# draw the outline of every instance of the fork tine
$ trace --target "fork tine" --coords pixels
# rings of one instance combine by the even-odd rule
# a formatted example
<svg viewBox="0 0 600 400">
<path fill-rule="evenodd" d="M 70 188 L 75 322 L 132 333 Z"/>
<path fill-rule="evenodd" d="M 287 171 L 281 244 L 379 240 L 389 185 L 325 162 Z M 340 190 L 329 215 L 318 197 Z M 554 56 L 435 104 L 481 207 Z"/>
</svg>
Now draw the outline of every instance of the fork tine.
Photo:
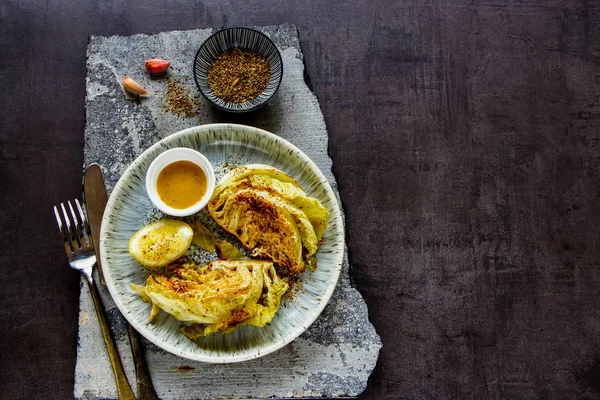
<svg viewBox="0 0 600 400">
<path fill-rule="evenodd" d="M 64 223 L 63 233 L 66 238 L 65 242 L 68 246 L 71 252 L 75 251 L 77 247 L 75 243 L 70 221 L 69 216 L 66 210 L 64 203 L 61 203 L 60 205 L 62 212 L 62 216 Z"/>
<path fill-rule="evenodd" d="M 63 236 L 63 240 L 67 239 L 64 236 L 63 224 L 59 214 L 58 210 L 56 206 L 53 207 L 57 223 L 59 230 Z"/>
<path fill-rule="evenodd" d="M 78 199 L 75 199 L 76 209 L 77 207 L 78 213 L 78 214 L 82 223 L 82 228 L 83 236 L 86 242 L 88 247 L 92 245 L 93 241 L 92 240 L 92 235 L 88 220 L 86 216 L 83 211 L 82 207 Z"/>
<path fill-rule="evenodd" d="M 82 236 L 81 227 L 76 215 L 73 207 L 71 201 L 67 201 L 68 206 L 71 214 L 72 220 L 72 229 L 71 231 L 74 238 L 74 244 L 77 243 L 77 248 L 80 249 L 84 246 L 84 243 L 82 243 Z"/>
<path fill-rule="evenodd" d="M 65 227 L 61 219 L 60 214 L 57 207 L 55 205 L 54 207 L 54 211 L 59 230 L 62 236 L 63 241 L 66 249 L 68 252 L 72 252 L 73 250 L 70 243 L 67 232 L 65 231 Z"/>
</svg>

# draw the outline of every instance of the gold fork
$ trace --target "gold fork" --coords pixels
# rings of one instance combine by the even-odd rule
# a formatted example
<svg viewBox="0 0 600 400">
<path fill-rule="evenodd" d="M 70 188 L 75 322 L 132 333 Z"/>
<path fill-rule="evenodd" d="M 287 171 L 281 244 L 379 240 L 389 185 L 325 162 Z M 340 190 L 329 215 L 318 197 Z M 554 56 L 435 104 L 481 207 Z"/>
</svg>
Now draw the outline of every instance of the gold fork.
<svg viewBox="0 0 600 400">
<path fill-rule="evenodd" d="M 65 248 L 69 263 L 72 268 L 81 272 L 88 284 L 100 325 L 102 334 L 116 382 L 119 399 L 130 400 L 136 400 L 122 366 L 115 342 L 111 334 L 97 287 L 93 278 L 93 269 L 96 264 L 92 234 L 87 220 L 77 199 L 74 199 L 75 209 L 69 200 L 66 207 L 64 203 L 60 204 L 61 213 L 55 205 L 54 211 L 58 226 L 63 238 Z"/>
</svg>

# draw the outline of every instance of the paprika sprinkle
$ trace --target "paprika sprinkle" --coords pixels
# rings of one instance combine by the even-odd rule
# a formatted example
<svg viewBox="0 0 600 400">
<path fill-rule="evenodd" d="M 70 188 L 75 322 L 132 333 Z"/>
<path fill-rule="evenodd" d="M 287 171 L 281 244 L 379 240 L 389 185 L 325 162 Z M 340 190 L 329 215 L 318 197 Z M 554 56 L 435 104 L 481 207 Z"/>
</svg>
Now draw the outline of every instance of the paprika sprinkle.
<svg viewBox="0 0 600 400">
<path fill-rule="evenodd" d="M 207 77 L 209 85 L 214 95 L 222 100 L 234 103 L 241 103 L 252 99 L 261 94 L 269 83 L 271 72 L 269 64 L 264 56 L 248 49 L 237 48 L 233 48 L 219 55 L 214 61 L 209 68 Z"/>
</svg>

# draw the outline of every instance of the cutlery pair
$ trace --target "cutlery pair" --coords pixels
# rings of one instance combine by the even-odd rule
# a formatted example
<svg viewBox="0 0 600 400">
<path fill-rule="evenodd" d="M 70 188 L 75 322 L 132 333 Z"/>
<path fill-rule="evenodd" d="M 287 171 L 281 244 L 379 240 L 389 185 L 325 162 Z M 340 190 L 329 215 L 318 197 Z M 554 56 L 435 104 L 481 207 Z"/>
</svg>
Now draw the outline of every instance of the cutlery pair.
<svg viewBox="0 0 600 400">
<path fill-rule="evenodd" d="M 88 284 L 113 372 L 115 377 L 119 399 L 132 400 L 136 398 L 126 377 L 114 339 L 111 334 L 96 282 L 93 277 L 94 266 L 98 266 L 99 277 L 103 278 L 98 251 L 99 229 L 103 210 L 106 203 L 106 194 L 100 169 L 97 164 L 93 164 L 86 172 L 85 183 L 86 199 L 88 210 L 92 215 L 89 223 L 78 199 L 61 203 L 59 207 L 55 206 L 54 211 L 57 223 L 63 238 L 65 249 L 70 266 L 81 273 Z M 129 335 L 135 367 L 139 400 L 157 400 L 158 397 L 153 387 L 140 343 L 139 333 L 128 323 Z M 90 205 L 94 208 L 92 212 Z"/>
</svg>

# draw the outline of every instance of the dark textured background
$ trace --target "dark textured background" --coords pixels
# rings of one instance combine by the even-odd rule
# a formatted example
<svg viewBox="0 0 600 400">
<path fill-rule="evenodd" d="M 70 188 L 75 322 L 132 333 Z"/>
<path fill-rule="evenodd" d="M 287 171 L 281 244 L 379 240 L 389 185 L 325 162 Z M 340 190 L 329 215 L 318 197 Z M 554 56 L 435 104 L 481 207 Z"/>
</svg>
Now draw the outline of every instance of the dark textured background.
<svg viewBox="0 0 600 400">
<path fill-rule="evenodd" d="M 367 302 L 384 347 L 364 398 L 375 399 L 415 398 L 531 399 L 600 398 L 600 1 L 369 1 L 351 5 L 337 1 L 147 1 L 3 0 L 0 4 L 0 391 L 5 399 L 72 398 L 76 342 L 79 276 L 67 267 L 51 210 L 52 204 L 80 195 L 83 148 L 86 46 L 88 34 L 121 35 L 206 27 L 295 23 L 299 30 L 308 73 L 321 104 L 330 135 L 330 150 L 346 214 L 353 275 Z"/>
</svg>

